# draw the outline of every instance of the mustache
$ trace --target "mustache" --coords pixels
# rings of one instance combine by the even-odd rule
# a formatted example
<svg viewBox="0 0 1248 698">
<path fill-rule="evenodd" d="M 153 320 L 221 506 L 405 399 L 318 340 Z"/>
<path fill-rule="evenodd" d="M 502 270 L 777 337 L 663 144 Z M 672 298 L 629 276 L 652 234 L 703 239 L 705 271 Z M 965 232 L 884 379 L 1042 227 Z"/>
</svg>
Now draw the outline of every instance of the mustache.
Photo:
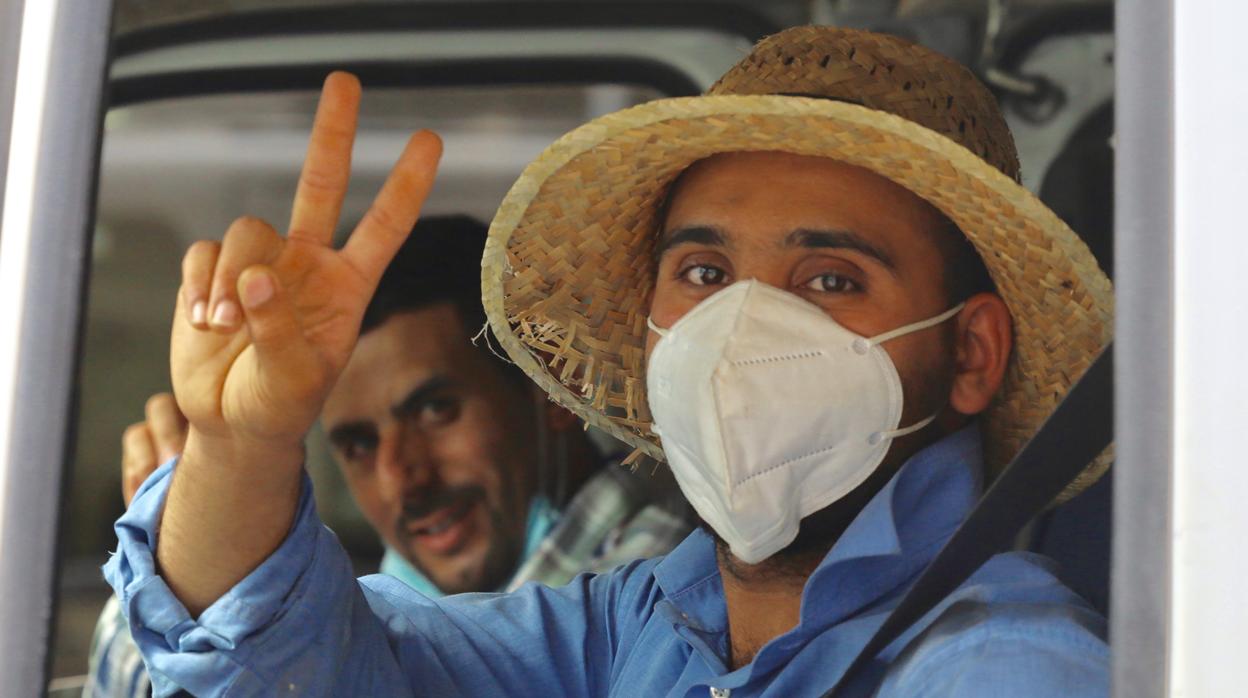
<svg viewBox="0 0 1248 698">
<path fill-rule="evenodd" d="M 460 486 L 436 491 L 406 498 L 397 524 L 402 527 L 410 522 L 419 520 L 436 511 L 459 504 L 484 498 L 484 490 L 478 486 Z"/>
</svg>

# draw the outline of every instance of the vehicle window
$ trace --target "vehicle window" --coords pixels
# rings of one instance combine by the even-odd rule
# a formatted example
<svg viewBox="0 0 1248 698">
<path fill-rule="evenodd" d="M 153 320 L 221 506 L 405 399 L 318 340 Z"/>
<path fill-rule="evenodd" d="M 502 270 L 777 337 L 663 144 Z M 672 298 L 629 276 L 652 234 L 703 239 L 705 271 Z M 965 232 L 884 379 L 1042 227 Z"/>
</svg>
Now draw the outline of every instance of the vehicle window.
<svg viewBox="0 0 1248 698">
<path fill-rule="evenodd" d="M 182 255 L 193 240 L 218 237 L 242 211 L 284 227 L 317 98 L 314 91 L 220 95 L 150 102 L 112 110 L 107 116 L 81 378 L 79 433 L 64 508 L 59 604 L 52 676 L 64 679 L 84 675 L 93 625 L 109 592 L 98 571 L 115 542 L 111 524 L 123 511 L 120 480 L 121 436 L 127 425 L 143 419 L 144 402 L 153 393 L 168 390 L 168 333 Z M 646 87 L 606 84 L 581 86 L 528 86 L 365 90 L 354 157 L 352 186 L 341 220 L 344 228 L 364 211 L 412 129 L 420 127 L 435 129 L 448 143 L 428 213 L 469 214 L 486 223 L 522 168 L 557 137 L 590 118 L 662 96 Z M 351 500 L 319 431 L 309 443 L 308 466 L 317 485 L 318 509 L 356 559 L 361 574 L 375 572 L 382 548 Z"/>
<path fill-rule="evenodd" d="M 219 238 L 238 215 L 256 215 L 284 231 L 318 97 L 316 90 L 229 92 L 135 102 L 109 110 L 105 118 L 96 221 L 78 391 L 77 437 L 62 504 L 56 617 L 50 662 L 54 688 L 74 690 L 84 683 L 93 629 L 111 591 L 99 573 L 116 541 L 112 523 L 123 513 L 121 443 L 126 427 L 144 419 L 144 404 L 152 394 L 169 391 L 169 329 L 184 253 L 195 240 Z M 444 138 L 444 157 L 424 215 L 467 214 L 487 224 L 524 167 L 560 136 L 596 117 L 664 96 L 661 90 L 637 84 L 506 84 L 450 87 L 370 87 L 366 79 L 349 189 L 340 222 L 340 237 L 364 214 L 413 129 L 430 128 Z M 1089 22 L 1087 31 L 1057 33 L 1002 55 L 989 80 L 1015 137 L 1021 161 L 1022 182 L 1080 234 L 1112 278 L 1113 54 L 1112 30 Z M 1055 557 L 1063 567 L 1063 581 L 1101 611 L 1107 611 L 1112 471 L 1097 486 L 1036 523 L 1019 545 Z M 344 544 L 359 575 L 376 572 L 384 551 L 376 533 L 359 511 L 333 458 L 330 438 L 318 428 L 309 437 L 307 460 L 321 517 Z M 899 12 L 877 27 L 929 43 L 960 47 L 959 60 L 974 63 L 979 47 L 962 24 L 943 23 L 950 17 L 980 27 L 968 3 L 899 2 Z M 150 33 L 163 25 L 248 11 L 341 5 L 330 0 L 255 0 L 233 3 L 146 3 L 137 0 L 118 4 L 118 30 Z M 766 14 L 801 13 L 800 22 L 834 24 L 843 3 L 742 3 Z"/>
</svg>

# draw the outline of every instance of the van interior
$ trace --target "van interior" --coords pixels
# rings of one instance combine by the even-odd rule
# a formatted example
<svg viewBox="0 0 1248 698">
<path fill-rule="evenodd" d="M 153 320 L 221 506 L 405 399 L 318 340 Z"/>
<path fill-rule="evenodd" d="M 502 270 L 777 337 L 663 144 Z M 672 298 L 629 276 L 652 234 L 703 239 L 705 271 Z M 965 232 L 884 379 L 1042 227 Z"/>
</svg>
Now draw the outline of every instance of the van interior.
<svg viewBox="0 0 1248 698">
<path fill-rule="evenodd" d="M 799 0 L 628 2 L 335 2 L 328 0 L 202 0 L 195 2 L 117 1 L 82 360 L 76 442 L 62 506 L 57 600 L 50 690 L 81 691 L 92 627 L 109 592 L 99 571 L 115 541 L 111 523 L 121 514 L 120 439 L 124 427 L 141 419 L 146 396 L 168 389 L 168 330 L 182 255 L 193 240 L 218 236 L 239 213 L 285 221 L 306 142 L 320 80 L 333 67 L 359 73 L 365 89 L 345 224 L 360 216 L 408 134 L 416 128 L 432 128 L 445 140 L 445 157 L 427 211 L 469 214 L 486 222 L 524 166 L 560 135 L 591 118 L 658 97 L 699 94 L 758 39 L 783 27 L 812 22 L 864 27 L 901 34 L 960 59 L 995 90 L 1021 150 L 1023 180 L 1080 234 L 1112 278 L 1114 40 L 1112 3 L 1107 0 Z M 1038 520 L 1018 543 L 1058 559 L 1065 581 L 1107 614 L 1113 469 L 1095 487 Z M 355 508 L 319 433 L 307 451 L 321 514 L 351 552 L 361 573 L 375 571 L 382 548 Z"/>
</svg>

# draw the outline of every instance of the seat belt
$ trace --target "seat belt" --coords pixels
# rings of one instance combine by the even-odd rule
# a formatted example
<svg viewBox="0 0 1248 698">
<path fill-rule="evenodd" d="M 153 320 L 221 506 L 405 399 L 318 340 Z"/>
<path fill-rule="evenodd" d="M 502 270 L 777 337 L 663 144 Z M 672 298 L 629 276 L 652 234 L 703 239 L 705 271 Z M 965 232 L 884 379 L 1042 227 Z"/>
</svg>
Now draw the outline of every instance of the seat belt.
<svg viewBox="0 0 1248 698">
<path fill-rule="evenodd" d="M 1054 501 L 1064 487 L 1109 446 L 1113 437 L 1113 343 L 1106 347 L 1046 421 L 1009 464 L 857 656 L 833 688 L 824 694 L 822 698 L 835 698 L 886 647 L 957 588 L 993 555 L 1009 549 L 1022 527 Z"/>
</svg>

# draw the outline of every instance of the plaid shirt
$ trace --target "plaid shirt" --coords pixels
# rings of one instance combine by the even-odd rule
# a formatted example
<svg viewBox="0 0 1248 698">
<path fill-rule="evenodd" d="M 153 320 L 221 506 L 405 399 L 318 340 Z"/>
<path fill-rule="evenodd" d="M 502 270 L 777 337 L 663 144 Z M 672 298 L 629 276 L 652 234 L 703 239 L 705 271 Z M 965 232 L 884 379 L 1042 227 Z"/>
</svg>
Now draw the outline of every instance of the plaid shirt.
<svg viewBox="0 0 1248 698">
<path fill-rule="evenodd" d="M 625 467 L 613 464 L 605 467 L 582 487 L 567 505 L 558 521 L 533 554 L 521 565 L 506 590 L 510 592 L 529 580 L 552 586 L 563 586 L 581 572 L 602 573 L 634 560 L 660 556 L 671 550 L 690 533 L 694 517 L 673 483 L 665 488 L 656 487 L 653 479 L 639 475 Z"/>
<path fill-rule="evenodd" d="M 671 480 L 640 475 L 614 462 L 605 466 L 570 499 L 551 531 L 542 540 L 533 554 L 521 564 L 506 590 L 510 591 L 529 581 L 560 587 L 582 572 L 601 573 L 633 560 L 654 557 L 667 553 L 691 532 L 694 516 Z M 87 684 L 82 695 L 87 698 L 143 698 L 151 695 L 150 683 L 139 651 L 132 638 L 115 596 L 107 602 L 98 621 L 91 644 Z"/>
</svg>

